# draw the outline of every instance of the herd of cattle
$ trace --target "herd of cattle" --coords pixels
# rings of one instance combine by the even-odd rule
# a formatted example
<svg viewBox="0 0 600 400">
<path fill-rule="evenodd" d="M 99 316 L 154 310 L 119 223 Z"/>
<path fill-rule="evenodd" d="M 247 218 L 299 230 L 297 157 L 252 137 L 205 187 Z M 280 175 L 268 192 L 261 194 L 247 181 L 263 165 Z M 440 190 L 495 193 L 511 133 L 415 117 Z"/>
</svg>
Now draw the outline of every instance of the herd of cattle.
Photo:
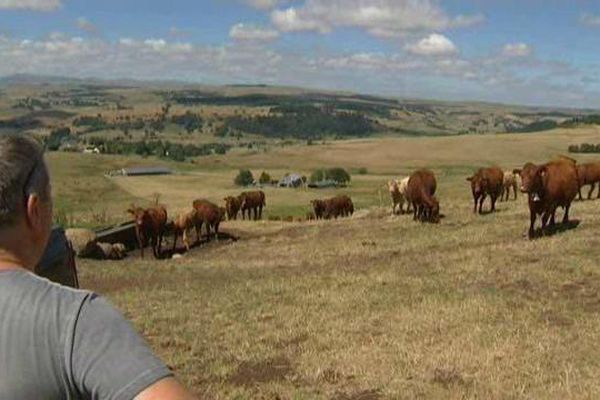
<svg viewBox="0 0 600 400">
<path fill-rule="evenodd" d="M 564 209 L 563 223 L 568 223 L 571 204 L 577 195 L 582 199 L 581 188 L 590 184 L 589 199 L 600 180 L 600 163 L 577 164 L 575 160 L 562 157 L 541 165 L 526 163 L 523 168 L 504 172 L 499 167 L 482 168 L 467 179 L 470 183 L 474 203 L 473 212 L 483 213 L 483 205 L 489 195 L 491 203 L 489 212 L 494 212 L 497 200 L 508 200 L 511 193 L 516 200 L 520 177 L 521 183 L 520 191 L 527 194 L 530 214 L 529 238 L 534 237 L 536 217 L 541 216 L 542 233 L 548 224 L 554 226 L 556 212 L 559 207 Z M 197 241 L 200 242 L 202 226 L 206 226 L 207 238 L 213 235 L 218 241 L 219 227 L 224 219 L 236 220 L 241 212 L 242 219 L 261 219 L 263 209 L 266 205 L 265 193 L 261 191 L 248 191 L 236 196 L 229 196 L 224 199 L 225 206 L 221 207 L 205 199 L 200 199 L 193 201 L 191 210 L 179 215 L 169 222 L 166 208 L 160 205 L 144 208 L 132 206 L 128 211 L 134 218 L 137 240 L 143 257 L 145 248 L 149 243 L 156 258 L 160 257 L 163 238 L 168 231 L 173 233 L 173 253 L 180 236 L 188 252 L 190 247 L 189 232 L 195 229 Z M 433 171 L 421 169 L 402 179 L 387 182 L 392 204 L 392 214 L 413 212 L 413 220 L 436 223 L 440 222 L 440 204 L 436 197 L 437 182 Z M 307 215 L 306 220 L 348 217 L 354 214 L 354 204 L 348 195 L 340 195 L 329 199 L 311 201 L 312 212 Z M 600 199 L 600 184 L 597 195 Z"/>
</svg>

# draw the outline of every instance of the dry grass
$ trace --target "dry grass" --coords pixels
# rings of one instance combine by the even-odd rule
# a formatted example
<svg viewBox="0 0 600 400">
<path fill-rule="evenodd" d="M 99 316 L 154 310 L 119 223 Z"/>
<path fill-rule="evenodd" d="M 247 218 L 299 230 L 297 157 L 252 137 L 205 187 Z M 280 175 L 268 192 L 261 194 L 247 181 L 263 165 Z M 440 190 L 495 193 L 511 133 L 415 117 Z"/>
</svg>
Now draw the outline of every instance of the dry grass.
<svg viewBox="0 0 600 400">
<path fill-rule="evenodd" d="M 413 223 L 409 216 L 392 216 L 375 208 L 349 220 L 303 223 L 259 222 L 226 223 L 223 228 L 241 237 L 237 242 L 222 241 L 201 246 L 179 260 L 141 262 L 134 253 L 126 262 L 80 262 L 82 284 L 109 297 L 135 324 L 181 378 L 204 399 L 366 399 L 429 398 L 462 399 L 596 398 L 600 394 L 599 375 L 600 303 L 600 275 L 598 271 L 600 211 L 598 202 L 576 202 L 571 216 L 581 221 L 578 228 L 533 241 L 526 240 L 527 212 L 524 198 L 500 204 L 497 214 L 480 216 L 471 214 L 470 192 L 464 178 L 475 166 L 496 163 L 507 168 L 562 153 L 568 144 L 592 138 L 595 130 L 528 135 L 448 138 L 415 140 L 339 142 L 327 148 L 302 147 L 265 154 L 233 155 L 216 163 L 206 158 L 196 172 L 165 179 L 114 180 L 119 197 L 145 199 L 158 189 L 172 208 L 185 207 L 188 195 L 217 199 L 236 190 L 230 183 L 237 167 L 306 171 L 321 165 L 363 166 L 376 175 L 358 176 L 349 192 L 367 206 L 379 205 L 377 191 L 389 173 L 400 174 L 418 165 L 431 165 L 439 177 L 442 212 L 446 216 L 439 225 Z M 311 193 L 289 190 L 273 190 L 268 193 L 268 208 L 286 207 L 301 208 Z"/>
</svg>

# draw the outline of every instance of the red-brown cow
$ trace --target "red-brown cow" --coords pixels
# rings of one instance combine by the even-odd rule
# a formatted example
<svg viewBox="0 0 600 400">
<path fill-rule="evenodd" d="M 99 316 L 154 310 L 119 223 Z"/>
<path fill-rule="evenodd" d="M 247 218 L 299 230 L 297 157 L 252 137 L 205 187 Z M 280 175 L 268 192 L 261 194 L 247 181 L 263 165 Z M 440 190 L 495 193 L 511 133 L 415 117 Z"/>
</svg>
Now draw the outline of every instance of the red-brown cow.
<svg viewBox="0 0 600 400">
<path fill-rule="evenodd" d="M 342 217 L 348 217 L 354 214 L 354 206 L 352 201 L 350 197 L 346 195 L 340 195 L 329 199 L 323 200 L 322 203 L 324 207 L 323 212 L 323 218 L 328 219 Z"/>
<path fill-rule="evenodd" d="M 433 172 L 426 170 L 418 170 L 411 175 L 408 183 L 407 192 L 407 199 L 413 207 L 413 219 L 438 223 L 440 219 L 439 210 L 439 202 L 434 196 L 437 187 L 437 183 Z"/>
<path fill-rule="evenodd" d="M 325 207 L 325 200 L 316 199 L 311 201 L 311 204 L 313 208 L 315 219 L 319 220 L 323 218 L 324 217 Z"/>
<path fill-rule="evenodd" d="M 471 177 L 466 180 L 470 182 L 474 203 L 473 213 L 476 213 L 479 206 L 479 213 L 482 213 L 483 204 L 487 196 L 489 195 L 491 200 L 491 212 L 495 212 L 495 205 L 498 197 L 502 195 L 503 191 L 503 185 L 504 173 L 499 167 L 493 167 L 489 168 L 481 168 Z"/>
<path fill-rule="evenodd" d="M 568 223 L 569 219 L 569 212 L 572 202 L 576 196 L 579 188 L 576 164 L 568 159 L 562 159 L 537 166 L 530 163 L 526 164 L 522 170 L 515 170 L 520 173 L 522 181 L 521 191 L 528 194 L 528 201 L 530 213 L 530 225 L 528 233 L 530 239 L 534 237 L 534 228 L 537 215 L 542 215 L 542 234 L 548 222 L 552 227 L 555 223 L 555 215 L 557 207 L 562 207 L 565 211 L 563 219 L 563 224 Z"/>
<path fill-rule="evenodd" d="M 161 246 L 167 223 L 167 212 L 165 207 L 158 205 L 145 209 L 138 207 L 132 206 L 128 211 L 134 218 L 136 234 L 141 253 L 141 257 L 144 258 L 144 249 L 150 241 L 152 248 L 154 257 L 159 259 L 161 251 Z"/>
<path fill-rule="evenodd" d="M 210 241 L 211 228 L 214 231 L 215 239 L 218 240 L 219 229 L 220 223 L 224 220 L 226 212 L 225 208 L 219 207 L 215 204 L 205 199 L 198 199 L 193 202 L 193 207 L 196 212 L 195 226 L 197 235 L 199 241 L 201 237 L 202 224 L 206 225 L 207 237 Z"/>
<path fill-rule="evenodd" d="M 241 206 L 241 198 L 239 197 L 229 196 L 224 198 L 225 204 L 226 204 L 225 209 L 226 207 L 227 216 L 229 220 L 237 220 L 237 216 L 240 210 Z"/>
<path fill-rule="evenodd" d="M 577 166 L 579 188 L 578 192 L 579 200 L 583 200 L 581 192 L 581 188 L 584 186 L 589 185 L 591 186 L 587 196 L 588 200 L 591 199 L 592 194 L 596 186 L 596 184 L 600 182 L 600 163 L 596 162 L 591 162 L 593 163 L 579 164 Z M 597 198 L 600 199 L 600 185 L 599 185 Z"/>
<path fill-rule="evenodd" d="M 245 192 L 241 193 L 239 197 L 241 202 L 241 206 L 242 218 L 245 219 L 245 214 L 247 210 L 248 214 L 248 220 L 252 219 L 251 214 L 252 210 L 254 214 L 254 220 L 262 219 L 262 209 L 266 206 L 265 193 L 262 191 L 252 191 L 250 192 Z"/>
</svg>

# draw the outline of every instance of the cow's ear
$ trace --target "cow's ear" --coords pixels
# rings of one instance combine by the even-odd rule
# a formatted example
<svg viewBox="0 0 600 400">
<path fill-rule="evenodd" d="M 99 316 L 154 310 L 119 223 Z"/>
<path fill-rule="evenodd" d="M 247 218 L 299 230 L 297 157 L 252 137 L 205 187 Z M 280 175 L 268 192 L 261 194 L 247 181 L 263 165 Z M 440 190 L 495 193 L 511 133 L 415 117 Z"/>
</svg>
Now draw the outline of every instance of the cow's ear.
<svg viewBox="0 0 600 400">
<path fill-rule="evenodd" d="M 521 173 L 521 169 L 513 169 L 512 173 L 513 171 L 513 175 L 514 174 L 520 175 Z"/>
<path fill-rule="evenodd" d="M 473 181 L 473 177 L 470 177 L 466 178 L 466 180 L 470 182 Z"/>
</svg>

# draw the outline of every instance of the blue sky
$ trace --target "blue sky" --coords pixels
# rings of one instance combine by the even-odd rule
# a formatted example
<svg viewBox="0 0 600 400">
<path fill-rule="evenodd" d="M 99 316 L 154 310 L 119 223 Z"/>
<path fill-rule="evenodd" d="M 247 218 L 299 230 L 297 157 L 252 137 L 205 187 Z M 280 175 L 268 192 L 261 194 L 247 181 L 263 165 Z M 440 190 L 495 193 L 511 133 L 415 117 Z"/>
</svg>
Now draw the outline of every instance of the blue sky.
<svg viewBox="0 0 600 400">
<path fill-rule="evenodd" d="M 447 100 L 478 100 L 524 104 L 600 108 L 600 3 L 589 0 L 562 1 L 554 0 L 280 0 L 173 0 L 168 2 L 153 0 L 0 0 L 0 75 L 27 73 L 83 77 L 187 80 L 206 84 L 263 83 L 351 91 L 407 98 L 423 98 Z"/>
</svg>

